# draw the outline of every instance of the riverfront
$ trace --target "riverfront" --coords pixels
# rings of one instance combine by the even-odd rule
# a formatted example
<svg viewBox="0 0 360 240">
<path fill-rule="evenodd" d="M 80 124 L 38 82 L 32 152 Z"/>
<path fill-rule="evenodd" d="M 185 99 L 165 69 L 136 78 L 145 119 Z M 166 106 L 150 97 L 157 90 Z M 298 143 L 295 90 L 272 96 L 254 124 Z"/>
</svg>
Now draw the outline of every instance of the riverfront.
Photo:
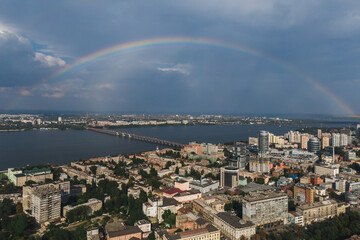
<svg viewBox="0 0 360 240">
<path fill-rule="evenodd" d="M 3 169 L 10 167 L 18 167 L 37 164 L 50 163 L 55 165 L 60 164 L 65 164 L 73 160 L 110 155 L 114 155 L 122 153 L 130 153 L 143 151 L 154 150 L 157 145 L 149 143 L 82 130 L 68 130 L 64 131 L 56 130 L 32 130 L 20 132 L 0 132 L 0 152 L 1 156 L 0 163 Z M 298 126 L 251 125 L 227 125 L 205 126 L 180 126 L 156 127 L 122 128 L 121 131 L 173 141 L 186 144 L 191 141 L 216 143 L 222 143 L 236 141 L 247 141 L 249 137 L 253 137 L 257 135 L 260 130 L 266 130 L 274 133 L 280 135 L 290 130 L 296 130 Z"/>
</svg>

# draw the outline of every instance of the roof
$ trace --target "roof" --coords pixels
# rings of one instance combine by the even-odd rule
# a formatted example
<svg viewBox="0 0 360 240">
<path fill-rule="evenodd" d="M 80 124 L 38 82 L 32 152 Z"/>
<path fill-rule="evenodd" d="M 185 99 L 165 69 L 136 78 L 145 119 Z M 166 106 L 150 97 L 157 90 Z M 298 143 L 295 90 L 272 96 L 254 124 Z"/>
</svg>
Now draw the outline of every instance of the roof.
<svg viewBox="0 0 360 240">
<path fill-rule="evenodd" d="M 253 192 L 261 191 L 266 190 L 270 190 L 275 189 L 275 187 L 266 185 L 259 184 L 252 182 L 244 186 L 239 185 L 241 186 L 236 187 L 236 189 L 240 189 L 239 190 L 246 193 Z"/>
<path fill-rule="evenodd" d="M 203 228 L 198 229 L 182 232 L 178 233 L 168 238 L 171 240 L 174 240 L 186 238 L 193 237 L 195 236 L 204 234 L 214 232 L 219 230 L 212 225 L 210 224 Z"/>
<path fill-rule="evenodd" d="M 254 225 L 252 222 L 243 220 L 234 214 L 230 212 L 221 212 L 217 214 L 218 219 L 219 218 L 230 225 L 231 226 L 235 228 L 244 228 L 254 226 Z"/>
<path fill-rule="evenodd" d="M 263 200 L 276 198 L 285 197 L 287 198 L 287 195 L 285 193 L 279 192 L 262 192 L 264 193 L 260 193 L 249 195 L 244 197 L 244 200 L 248 202 L 254 202 Z"/>
<path fill-rule="evenodd" d="M 176 182 L 182 183 L 186 183 L 187 181 L 180 179 L 181 180 L 176 180 Z"/>
<path fill-rule="evenodd" d="M 51 170 L 50 168 L 40 168 L 40 169 L 36 167 L 30 170 L 24 170 L 24 172 L 23 170 L 24 174 L 34 174 L 39 173 L 52 171 Z"/>
<path fill-rule="evenodd" d="M 183 191 L 178 188 L 173 188 L 164 192 L 165 193 L 170 195 L 178 193 L 184 193 L 184 191 Z"/>
<path fill-rule="evenodd" d="M 172 198 L 165 198 L 164 196 L 163 201 L 163 205 L 162 205 L 163 207 L 167 206 L 176 205 L 180 204 L 178 201 Z"/>
<path fill-rule="evenodd" d="M 209 223 L 209 222 L 202 218 L 198 218 L 195 222 L 199 225 L 204 225 L 208 223 Z"/>
<path fill-rule="evenodd" d="M 141 233 L 141 231 L 139 227 L 135 226 L 127 226 L 126 229 L 118 231 L 114 231 L 108 232 L 108 236 L 111 238 L 116 237 L 128 235 L 137 233 Z"/>
</svg>

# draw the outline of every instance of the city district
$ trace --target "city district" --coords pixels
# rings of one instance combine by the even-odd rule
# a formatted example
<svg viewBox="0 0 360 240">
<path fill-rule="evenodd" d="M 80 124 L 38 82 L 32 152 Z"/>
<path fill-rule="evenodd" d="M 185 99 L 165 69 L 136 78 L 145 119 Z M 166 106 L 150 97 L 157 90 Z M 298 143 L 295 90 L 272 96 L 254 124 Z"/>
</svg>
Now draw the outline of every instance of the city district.
<svg viewBox="0 0 360 240">
<path fill-rule="evenodd" d="M 107 156 L 75 161 L 63 166 L 53 166 L 49 164 L 19 168 L 10 168 L 1 172 L 0 205 L 1 230 L 0 239 L 53 239 L 164 240 L 201 240 L 288 239 L 360 239 L 360 209 L 359 205 L 360 191 L 360 125 L 356 128 L 312 128 L 289 132 L 279 136 L 266 131 L 260 131 L 257 137 L 250 137 L 247 142 L 237 142 L 220 145 L 191 142 L 183 147 L 167 148 L 127 155 Z"/>
</svg>

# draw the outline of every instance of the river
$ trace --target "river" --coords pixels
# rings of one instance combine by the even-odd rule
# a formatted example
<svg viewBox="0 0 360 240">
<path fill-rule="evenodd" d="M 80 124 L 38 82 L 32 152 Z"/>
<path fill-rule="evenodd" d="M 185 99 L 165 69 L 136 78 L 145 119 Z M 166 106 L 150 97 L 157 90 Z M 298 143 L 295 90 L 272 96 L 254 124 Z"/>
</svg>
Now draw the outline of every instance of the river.
<svg viewBox="0 0 360 240">
<path fill-rule="evenodd" d="M 18 167 L 46 163 L 50 163 L 55 165 L 64 164 L 77 159 L 87 159 L 93 157 L 112 155 L 120 153 L 130 153 L 142 151 L 154 150 L 157 145 L 94 132 L 82 130 L 68 130 L 64 131 L 58 130 L 31 130 L 20 132 L 0 132 L 0 169 L 6 169 L 9 167 Z M 191 141 L 203 142 L 220 143 L 243 140 L 248 140 L 249 135 L 255 137 L 260 130 L 266 130 L 278 135 L 299 128 L 295 126 L 253 125 L 222 125 L 208 126 L 201 125 L 197 126 L 177 126 L 126 128 L 122 128 L 121 131 L 127 132 L 169 140 L 182 143 L 187 143 Z"/>
</svg>

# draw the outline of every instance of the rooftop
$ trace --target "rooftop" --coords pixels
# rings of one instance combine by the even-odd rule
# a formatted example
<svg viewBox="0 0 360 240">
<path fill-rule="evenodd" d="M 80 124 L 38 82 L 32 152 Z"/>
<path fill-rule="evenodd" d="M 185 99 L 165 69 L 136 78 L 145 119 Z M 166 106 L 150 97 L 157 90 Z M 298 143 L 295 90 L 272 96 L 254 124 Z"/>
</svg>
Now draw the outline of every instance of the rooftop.
<svg viewBox="0 0 360 240">
<path fill-rule="evenodd" d="M 306 204 L 296 207 L 296 210 L 300 209 L 301 210 L 306 210 L 314 208 L 316 208 L 332 204 L 336 204 L 337 202 L 335 200 L 329 199 L 331 200 L 321 201 L 323 202 L 318 202 L 307 204 Z"/>
<path fill-rule="evenodd" d="M 164 196 L 163 201 L 163 205 L 162 205 L 163 207 L 167 206 L 176 205 L 180 204 L 178 201 L 172 198 L 165 198 Z"/>
<path fill-rule="evenodd" d="M 253 202 L 263 200 L 282 197 L 286 197 L 288 196 L 284 193 L 278 192 L 267 192 L 265 193 L 258 193 L 250 195 L 244 197 L 244 201 L 245 200 L 249 202 Z"/>
<path fill-rule="evenodd" d="M 254 226 L 254 225 L 252 222 L 243 220 L 237 216 L 233 213 L 229 212 L 221 212 L 217 214 L 217 218 L 218 217 L 230 225 L 235 228 L 242 228 Z"/>
<path fill-rule="evenodd" d="M 122 236 L 138 233 L 141 233 L 141 231 L 139 227 L 135 226 L 127 226 L 126 229 L 118 231 L 112 231 L 108 232 L 108 236 L 111 238 Z"/>
<path fill-rule="evenodd" d="M 174 235 L 169 238 L 170 240 L 174 240 L 186 238 L 192 237 L 209 233 L 214 232 L 219 230 L 212 225 L 210 224 L 203 228 L 197 229 L 183 232 L 179 233 L 178 233 Z"/>
<path fill-rule="evenodd" d="M 60 194 L 60 190 L 56 188 L 52 185 L 43 185 L 45 186 L 41 186 L 35 187 L 34 191 L 33 189 L 33 194 L 39 196 L 43 196 L 51 194 L 55 194 L 56 193 Z"/>
</svg>

